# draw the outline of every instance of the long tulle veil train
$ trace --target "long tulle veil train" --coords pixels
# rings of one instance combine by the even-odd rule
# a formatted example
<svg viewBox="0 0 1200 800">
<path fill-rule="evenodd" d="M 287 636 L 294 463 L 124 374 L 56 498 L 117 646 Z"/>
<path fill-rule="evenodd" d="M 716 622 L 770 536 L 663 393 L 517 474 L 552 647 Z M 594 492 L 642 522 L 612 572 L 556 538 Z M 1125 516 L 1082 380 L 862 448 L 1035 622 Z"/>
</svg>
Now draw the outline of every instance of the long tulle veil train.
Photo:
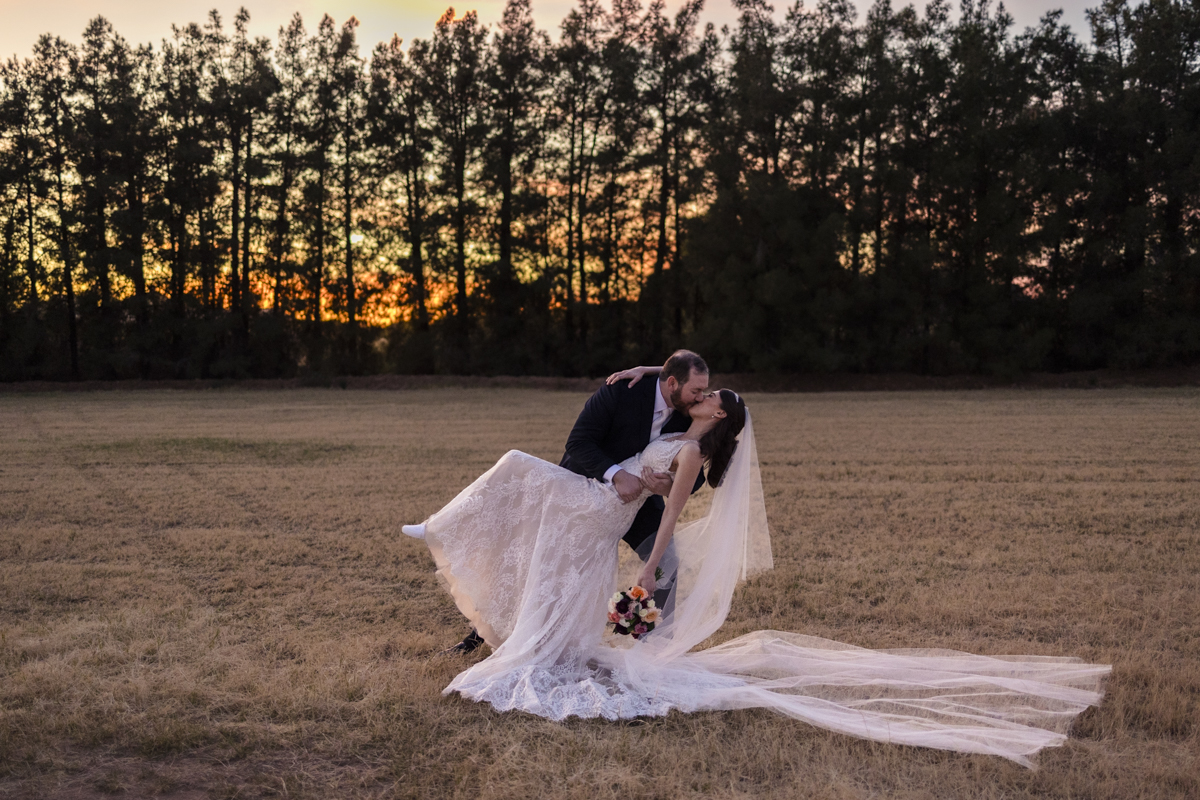
<svg viewBox="0 0 1200 800">
<path fill-rule="evenodd" d="M 737 451 L 705 517 L 679 528 L 674 536 L 682 567 L 677 587 L 676 612 L 661 623 L 655 633 L 633 647 L 605 648 L 600 659 L 624 677 L 625 683 L 680 710 L 770 708 L 827 729 L 874 740 L 966 752 L 995 754 L 1032 767 L 1030 757 L 1042 748 L 1062 744 L 1076 715 L 1101 700 L 1101 682 L 1111 668 L 1067 657 L 983 656 L 947 650 L 871 650 L 799 634 L 766 630 L 744 635 L 708 649 L 693 650 L 720 629 L 728 613 L 735 587 L 741 580 L 772 567 L 772 554 L 753 427 L 748 413 Z"/>
</svg>

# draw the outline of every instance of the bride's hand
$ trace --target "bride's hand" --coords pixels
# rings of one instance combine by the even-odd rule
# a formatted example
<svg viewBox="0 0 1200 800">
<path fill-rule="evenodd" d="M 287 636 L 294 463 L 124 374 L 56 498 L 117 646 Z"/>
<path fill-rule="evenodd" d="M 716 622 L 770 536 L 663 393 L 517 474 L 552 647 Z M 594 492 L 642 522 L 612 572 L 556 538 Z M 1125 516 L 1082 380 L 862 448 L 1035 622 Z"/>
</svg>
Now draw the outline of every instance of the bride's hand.
<svg viewBox="0 0 1200 800">
<path fill-rule="evenodd" d="M 611 374 L 606 380 L 606 384 L 610 385 L 622 380 L 630 380 L 628 387 L 636 385 L 644 375 L 648 374 L 652 368 L 644 367 L 636 367 Z"/>
<path fill-rule="evenodd" d="M 657 584 L 657 580 L 655 576 L 657 565 L 653 567 L 647 564 L 638 578 L 637 585 L 646 590 L 652 597 Z"/>
</svg>

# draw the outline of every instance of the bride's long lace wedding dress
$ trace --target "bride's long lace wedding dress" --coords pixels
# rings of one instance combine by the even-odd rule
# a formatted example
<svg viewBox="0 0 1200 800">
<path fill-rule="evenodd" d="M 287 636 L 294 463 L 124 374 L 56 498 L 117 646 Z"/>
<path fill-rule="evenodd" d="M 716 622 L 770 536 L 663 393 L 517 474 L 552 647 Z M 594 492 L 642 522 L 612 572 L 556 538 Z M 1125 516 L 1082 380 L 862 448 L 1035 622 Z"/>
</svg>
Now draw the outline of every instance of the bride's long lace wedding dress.
<svg viewBox="0 0 1200 800">
<path fill-rule="evenodd" d="M 798 634 L 761 630 L 707 649 L 695 650 L 725 619 L 736 583 L 772 564 L 752 429 L 748 418 L 738 449 L 705 519 L 678 527 L 674 539 L 681 563 L 674 612 L 639 642 L 606 631 L 607 598 L 618 588 L 618 543 L 641 503 L 623 504 L 611 486 L 513 450 L 426 522 L 425 535 L 439 574 L 460 609 L 495 651 L 456 677 L 446 689 L 503 711 L 520 710 L 557 720 L 572 716 L 614 719 L 703 710 L 767 707 L 831 730 L 880 741 L 998 755 L 1026 764 L 1040 748 L 1062 744 L 1072 719 L 1101 698 L 1100 683 L 1111 667 L 1056 657 L 979 656 L 948 650 L 874 651 Z M 683 443 L 679 437 L 662 437 L 620 466 L 636 476 L 644 465 L 666 471 Z"/>
</svg>

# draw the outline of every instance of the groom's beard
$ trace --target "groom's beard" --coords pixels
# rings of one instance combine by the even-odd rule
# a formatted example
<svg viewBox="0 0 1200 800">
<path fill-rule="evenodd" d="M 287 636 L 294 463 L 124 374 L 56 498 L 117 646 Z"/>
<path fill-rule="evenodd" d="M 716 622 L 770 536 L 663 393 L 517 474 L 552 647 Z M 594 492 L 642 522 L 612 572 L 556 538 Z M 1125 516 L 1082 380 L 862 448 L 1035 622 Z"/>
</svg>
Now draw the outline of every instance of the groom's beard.
<svg viewBox="0 0 1200 800">
<path fill-rule="evenodd" d="M 676 410 L 686 415 L 690 409 L 691 405 L 683 402 L 682 395 L 682 386 L 670 394 L 669 399 L 671 406 Z"/>
</svg>

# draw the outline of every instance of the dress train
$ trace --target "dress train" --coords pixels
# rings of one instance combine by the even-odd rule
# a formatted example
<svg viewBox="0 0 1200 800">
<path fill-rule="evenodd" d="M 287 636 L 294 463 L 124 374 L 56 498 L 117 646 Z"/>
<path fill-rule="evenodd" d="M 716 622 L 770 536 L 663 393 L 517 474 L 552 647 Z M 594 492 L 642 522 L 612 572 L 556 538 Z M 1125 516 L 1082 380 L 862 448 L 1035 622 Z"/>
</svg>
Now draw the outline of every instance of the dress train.
<svg viewBox="0 0 1200 800">
<path fill-rule="evenodd" d="M 503 711 L 520 710 L 558 721 L 567 717 L 619 719 L 705 710 L 769 708 L 826 729 L 877 741 L 1003 756 L 1028 766 L 1038 749 L 1062 744 L 1076 715 L 1101 701 L 1101 682 L 1112 668 L 1072 658 L 974 655 L 948 650 L 872 650 L 794 633 L 758 631 L 703 650 L 694 649 L 723 623 L 736 582 L 771 564 L 752 430 L 748 420 L 738 450 L 707 518 L 679 527 L 674 538 L 681 563 L 675 612 L 665 617 L 655 632 L 638 642 L 606 632 L 607 599 L 617 588 L 617 545 L 641 503 L 622 504 L 611 486 L 513 450 L 425 523 L 425 540 L 434 556 L 438 575 L 459 608 L 493 649 L 493 654 L 456 676 L 446 689 Z M 660 438 L 621 466 L 636 475 L 644 465 L 665 471 L 682 445 L 680 438 Z"/>
</svg>

